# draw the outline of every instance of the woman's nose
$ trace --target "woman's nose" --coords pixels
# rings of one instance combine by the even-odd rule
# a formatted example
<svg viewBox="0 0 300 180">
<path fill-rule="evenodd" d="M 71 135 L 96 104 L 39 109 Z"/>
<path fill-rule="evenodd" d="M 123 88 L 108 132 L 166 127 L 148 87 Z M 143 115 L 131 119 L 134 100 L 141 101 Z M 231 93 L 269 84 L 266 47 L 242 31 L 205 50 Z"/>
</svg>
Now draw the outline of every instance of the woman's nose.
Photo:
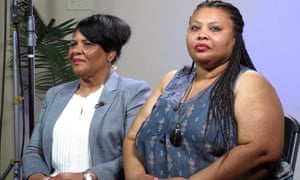
<svg viewBox="0 0 300 180">
<path fill-rule="evenodd" d="M 197 39 L 200 40 L 207 39 L 208 37 L 207 33 L 206 32 L 202 30 L 201 32 L 200 30 L 197 36 Z"/>
<path fill-rule="evenodd" d="M 78 45 L 70 47 L 70 51 L 74 54 L 80 54 L 84 51 L 83 50 L 82 46 Z"/>
</svg>

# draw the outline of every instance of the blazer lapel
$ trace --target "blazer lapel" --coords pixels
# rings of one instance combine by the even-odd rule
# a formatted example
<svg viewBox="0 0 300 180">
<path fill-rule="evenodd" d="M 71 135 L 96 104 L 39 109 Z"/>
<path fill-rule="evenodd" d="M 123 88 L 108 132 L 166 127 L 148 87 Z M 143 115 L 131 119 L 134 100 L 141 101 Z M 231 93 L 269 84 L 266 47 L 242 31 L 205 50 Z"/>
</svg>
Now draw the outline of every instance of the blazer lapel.
<svg viewBox="0 0 300 180">
<path fill-rule="evenodd" d="M 113 71 L 112 72 L 111 70 L 110 75 L 105 84 L 101 95 L 99 99 L 98 100 L 98 104 L 95 108 L 95 112 L 91 123 L 90 130 L 90 136 L 89 141 L 91 149 L 91 153 L 93 153 L 93 147 L 96 141 L 97 133 L 101 132 L 101 130 L 103 127 L 104 120 L 103 120 L 105 116 L 109 116 L 105 114 L 110 112 L 108 112 L 112 107 L 113 99 L 117 96 L 119 91 L 117 89 L 119 81 L 119 75 Z"/>
</svg>

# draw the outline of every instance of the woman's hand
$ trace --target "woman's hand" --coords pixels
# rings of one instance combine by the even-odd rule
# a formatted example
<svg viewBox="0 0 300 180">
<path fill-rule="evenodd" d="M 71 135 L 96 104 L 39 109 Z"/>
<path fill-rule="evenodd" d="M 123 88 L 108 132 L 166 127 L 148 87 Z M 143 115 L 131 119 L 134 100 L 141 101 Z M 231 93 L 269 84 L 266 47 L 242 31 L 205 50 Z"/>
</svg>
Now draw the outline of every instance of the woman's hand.
<svg viewBox="0 0 300 180">
<path fill-rule="evenodd" d="M 137 178 L 137 180 L 159 180 L 159 179 L 155 177 L 148 174 L 141 174 L 143 175 L 139 175 Z"/>
<path fill-rule="evenodd" d="M 166 178 L 168 179 L 163 178 L 163 179 L 152 176 L 148 174 L 143 174 L 145 175 L 140 175 L 138 178 L 138 180 L 188 180 L 186 178 L 178 177 Z"/>
<path fill-rule="evenodd" d="M 59 174 L 49 179 L 52 180 L 83 180 L 83 174 L 81 173 L 59 173 Z"/>
<path fill-rule="evenodd" d="M 41 173 L 35 173 L 31 175 L 30 175 L 28 179 L 31 180 L 48 180 L 52 178 L 48 177 Z"/>
</svg>

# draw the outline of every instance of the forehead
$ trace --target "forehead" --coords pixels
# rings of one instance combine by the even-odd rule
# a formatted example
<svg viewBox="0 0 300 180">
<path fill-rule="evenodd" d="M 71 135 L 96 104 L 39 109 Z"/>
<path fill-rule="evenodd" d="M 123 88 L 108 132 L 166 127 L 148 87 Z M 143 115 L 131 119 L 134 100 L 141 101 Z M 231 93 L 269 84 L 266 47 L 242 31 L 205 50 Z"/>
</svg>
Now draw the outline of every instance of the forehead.
<svg viewBox="0 0 300 180">
<path fill-rule="evenodd" d="M 73 34 L 72 39 L 82 39 L 87 40 L 87 38 L 78 30 L 76 30 Z"/>
<path fill-rule="evenodd" d="M 195 11 L 194 13 L 191 17 L 191 22 L 195 21 L 199 22 L 208 23 L 227 23 L 232 24 L 232 21 L 230 17 L 229 13 L 224 10 L 218 8 L 210 7 L 203 7 L 205 8 L 201 8 Z"/>
</svg>

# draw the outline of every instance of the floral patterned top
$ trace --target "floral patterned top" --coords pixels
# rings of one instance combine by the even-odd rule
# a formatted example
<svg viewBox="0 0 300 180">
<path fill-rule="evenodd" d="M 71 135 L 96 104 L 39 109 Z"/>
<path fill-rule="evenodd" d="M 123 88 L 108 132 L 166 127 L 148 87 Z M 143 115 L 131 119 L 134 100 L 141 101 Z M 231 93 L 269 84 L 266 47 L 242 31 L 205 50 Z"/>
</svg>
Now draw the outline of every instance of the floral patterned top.
<svg viewBox="0 0 300 180">
<path fill-rule="evenodd" d="M 138 133 L 137 137 L 136 146 L 139 154 L 149 174 L 162 178 L 175 177 L 188 177 L 205 168 L 225 153 L 226 147 L 220 132 L 215 131 L 217 124 L 213 122 L 209 124 L 206 138 L 204 140 L 204 133 L 206 125 L 206 121 L 209 105 L 209 99 L 210 93 L 215 82 L 199 93 L 195 96 L 182 103 L 178 109 L 179 103 L 192 82 L 195 75 L 195 71 L 188 73 L 183 68 L 177 72 L 157 101 L 149 117 L 144 123 Z M 176 125 L 176 121 L 179 123 L 182 136 L 182 143 L 177 147 L 170 142 L 170 135 Z M 233 133 L 232 142 L 236 143 L 236 131 Z M 236 129 L 234 126 L 230 129 Z M 217 146 L 212 144 L 218 144 Z"/>
<path fill-rule="evenodd" d="M 206 125 L 206 120 L 210 101 L 209 96 L 216 81 L 193 97 L 189 99 L 181 104 L 181 100 L 192 82 L 196 71 L 188 72 L 182 67 L 175 75 L 158 99 L 149 116 L 141 127 L 137 135 L 136 143 L 136 147 L 142 162 L 148 173 L 159 178 L 182 177 L 187 178 L 207 167 L 226 152 L 226 147 L 221 132 L 216 131 L 217 125 L 214 121 L 210 122 L 208 128 L 206 138 L 204 134 Z M 293 173 L 290 166 L 287 162 L 281 161 L 271 176 L 275 176 L 275 179 L 293 179 Z M 177 123 L 181 132 L 182 138 L 181 142 L 179 146 L 175 146 L 171 143 L 170 137 L 176 126 Z M 233 123 L 229 129 L 233 129 L 231 141 L 234 147 L 237 143 L 237 129 Z M 240 74 L 250 69 L 241 65 Z"/>
</svg>

